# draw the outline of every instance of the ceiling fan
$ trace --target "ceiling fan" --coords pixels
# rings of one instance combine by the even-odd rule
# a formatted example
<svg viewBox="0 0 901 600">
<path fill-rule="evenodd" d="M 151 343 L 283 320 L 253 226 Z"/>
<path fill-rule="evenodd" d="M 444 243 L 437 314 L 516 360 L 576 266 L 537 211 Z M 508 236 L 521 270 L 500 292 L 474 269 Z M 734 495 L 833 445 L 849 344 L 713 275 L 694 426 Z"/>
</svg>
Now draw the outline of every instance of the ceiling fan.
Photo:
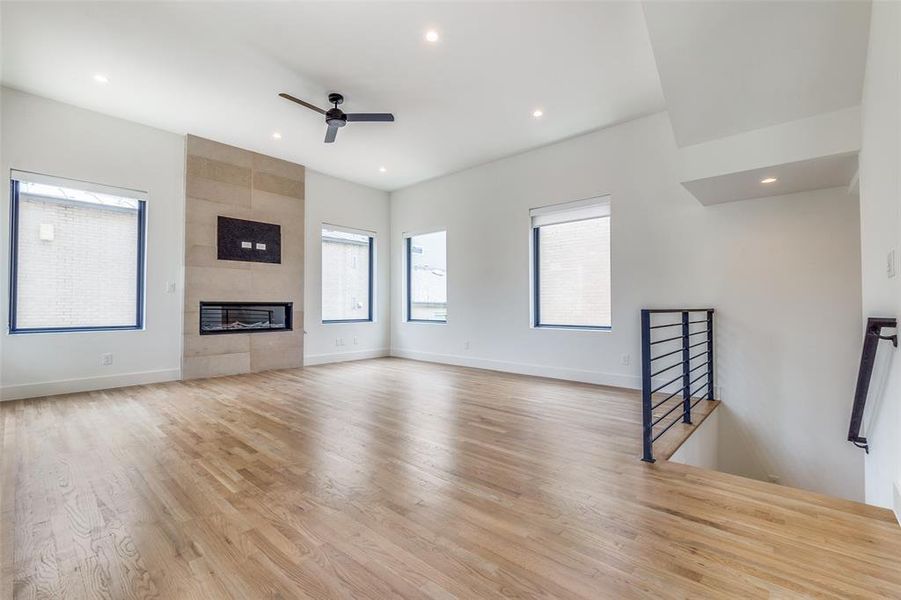
<svg viewBox="0 0 901 600">
<path fill-rule="evenodd" d="M 325 110 L 314 105 L 283 92 L 279 96 L 315 111 L 325 116 L 326 123 L 328 127 L 324 140 L 325 144 L 334 142 L 339 128 L 343 127 L 349 122 L 394 122 L 394 116 L 390 113 L 345 113 L 337 107 L 344 102 L 344 97 L 339 93 L 330 93 L 328 97 L 329 103 L 334 104 L 333 108 Z"/>
</svg>

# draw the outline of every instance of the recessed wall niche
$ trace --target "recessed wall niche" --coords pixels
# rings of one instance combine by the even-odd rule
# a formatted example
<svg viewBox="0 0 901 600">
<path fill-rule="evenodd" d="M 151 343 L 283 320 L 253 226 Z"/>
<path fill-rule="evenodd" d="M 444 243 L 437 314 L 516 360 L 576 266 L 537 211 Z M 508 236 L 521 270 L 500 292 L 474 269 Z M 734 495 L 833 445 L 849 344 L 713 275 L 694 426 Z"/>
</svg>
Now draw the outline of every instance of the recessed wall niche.
<svg viewBox="0 0 901 600">
<path fill-rule="evenodd" d="M 275 224 L 244 220 L 222 216 L 218 216 L 217 223 L 217 259 L 224 260 L 271 263 L 281 263 L 281 227 Z"/>
</svg>

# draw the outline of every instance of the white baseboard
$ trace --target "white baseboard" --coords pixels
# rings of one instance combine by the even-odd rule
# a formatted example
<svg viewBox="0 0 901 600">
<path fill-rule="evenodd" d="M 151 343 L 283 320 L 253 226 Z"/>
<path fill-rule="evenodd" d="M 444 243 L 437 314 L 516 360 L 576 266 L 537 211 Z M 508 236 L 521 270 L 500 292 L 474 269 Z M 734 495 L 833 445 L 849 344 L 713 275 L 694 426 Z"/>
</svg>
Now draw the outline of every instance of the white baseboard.
<svg viewBox="0 0 901 600">
<path fill-rule="evenodd" d="M 633 389 L 641 389 L 641 378 L 637 376 L 624 375 L 577 369 L 479 358 L 465 356 L 444 354 L 407 350 L 393 347 L 390 352 L 391 356 L 416 360 L 520 374 L 552 378 L 608 386 Z"/>
<path fill-rule="evenodd" d="M 896 481 L 893 487 L 893 511 L 895 515 L 897 521 L 901 524 L 901 481 Z"/>
<path fill-rule="evenodd" d="M 389 350 L 385 348 L 378 349 L 352 351 L 309 355 L 305 355 L 304 360 L 304 366 L 308 366 L 331 363 L 368 359 L 390 356 Z"/>
<path fill-rule="evenodd" d="M 161 370 L 128 373 L 106 376 L 70 379 L 36 383 L 8 385 L 0 388 L 0 401 L 5 401 L 81 392 L 107 389 L 177 380 L 181 378 L 181 369 L 165 369 Z"/>
</svg>

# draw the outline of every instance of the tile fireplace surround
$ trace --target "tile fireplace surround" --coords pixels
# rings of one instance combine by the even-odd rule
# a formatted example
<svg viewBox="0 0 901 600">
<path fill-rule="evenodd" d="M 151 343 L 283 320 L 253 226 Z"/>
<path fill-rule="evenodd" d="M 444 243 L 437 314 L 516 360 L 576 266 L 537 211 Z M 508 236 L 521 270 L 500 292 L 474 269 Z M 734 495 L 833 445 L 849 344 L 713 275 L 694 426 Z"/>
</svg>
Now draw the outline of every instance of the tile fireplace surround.
<svg viewBox="0 0 901 600">
<path fill-rule="evenodd" d="M 228 375 L 302 366 L 303 358 L 304 167 L 299 165 L 194 136 L 187 137 L 186 196 L 184 353 L 182 363 L 182 374 L 185 379 Z M 271 303 L 275 301 L 292 303 L 294 330 L 208 335 L 200 335 L 200 302 L 254 302 Z M 281 264 L 217 260 L 217 222 L 219 216 L 276 224 L 281 226 Z"/>
</svg>

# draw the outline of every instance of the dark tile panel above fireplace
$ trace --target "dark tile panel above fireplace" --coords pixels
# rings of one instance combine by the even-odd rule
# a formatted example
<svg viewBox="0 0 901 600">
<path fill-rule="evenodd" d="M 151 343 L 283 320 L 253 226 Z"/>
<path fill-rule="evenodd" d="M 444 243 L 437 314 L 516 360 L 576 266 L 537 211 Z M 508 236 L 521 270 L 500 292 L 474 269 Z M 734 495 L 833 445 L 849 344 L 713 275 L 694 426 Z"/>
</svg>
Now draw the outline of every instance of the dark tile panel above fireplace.
<svg viewBox="0 0 901 600">
<path fill-rule="evenodd" d="M 293 329 L 292 323 L 293 303 L 289 302 L 274 303 L 252 302 L 200 302 L 199 323 L 199 331 L 200 335 L 239 333 L 250 333 L 270 331 L 289 331 Z"/>
<path fill-rule="evenodd" d="M 219 260 L 226 260 L 270 263 L 281 264 L 281 226 L 274 224 L 218 216 L 217 231 L 217 256 Z"/>
</svg>

